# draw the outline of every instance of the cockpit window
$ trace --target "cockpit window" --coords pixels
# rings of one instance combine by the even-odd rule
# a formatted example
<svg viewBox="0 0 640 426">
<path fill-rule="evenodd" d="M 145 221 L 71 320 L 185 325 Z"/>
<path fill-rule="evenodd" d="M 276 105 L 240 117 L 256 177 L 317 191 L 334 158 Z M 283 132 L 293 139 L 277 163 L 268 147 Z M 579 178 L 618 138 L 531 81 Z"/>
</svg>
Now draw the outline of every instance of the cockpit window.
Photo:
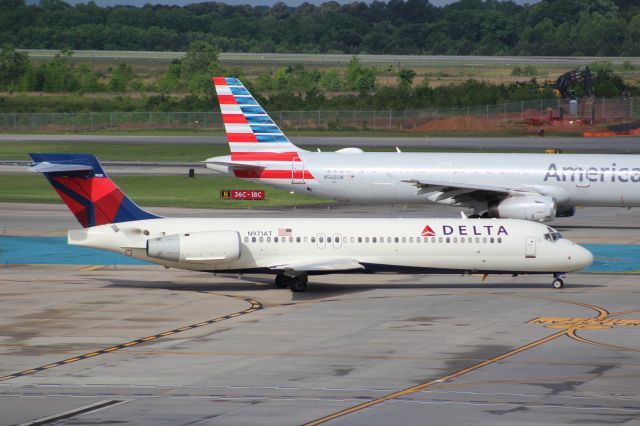
<svg viewBox="0 0 640 426">
<path fill-rule="evenodd" d="M 548 232 L 544 234 L 544 236 L 545 240 L 552 241 L 556 241 L 563 238 L 563 237 L 559 232 L 552 228 L 548 227 Z"/>
</svg>

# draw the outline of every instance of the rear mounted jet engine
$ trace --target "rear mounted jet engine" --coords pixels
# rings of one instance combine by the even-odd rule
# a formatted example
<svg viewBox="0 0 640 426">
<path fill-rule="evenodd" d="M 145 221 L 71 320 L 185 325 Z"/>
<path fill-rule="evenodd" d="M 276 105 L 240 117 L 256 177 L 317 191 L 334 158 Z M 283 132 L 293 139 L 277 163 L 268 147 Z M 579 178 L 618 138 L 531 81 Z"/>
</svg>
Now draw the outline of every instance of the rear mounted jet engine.
<svg viewBox="0 0 640 426">
<path fill-rule="evenodd" d="M 199 263 L 221 263 L 230 262 L 236 260 L 240 257 L 240 237 L 238 232 L 234 231 L 211 231 L 207 232 L 197 232 L 171 235 L 147 240 L 147 256 L 174 262 Z"/>
<path fill-rule="evenodd" d="M 523 196 L 510 197 L 500 201 L 489 203 L 488 216 L 494 218 L 504 218 L 523 219 L 537 221 L 546 221 L 555 218 L 557 205 L 555 199 L 550 197 L 531 195 Z"/>
</svg>

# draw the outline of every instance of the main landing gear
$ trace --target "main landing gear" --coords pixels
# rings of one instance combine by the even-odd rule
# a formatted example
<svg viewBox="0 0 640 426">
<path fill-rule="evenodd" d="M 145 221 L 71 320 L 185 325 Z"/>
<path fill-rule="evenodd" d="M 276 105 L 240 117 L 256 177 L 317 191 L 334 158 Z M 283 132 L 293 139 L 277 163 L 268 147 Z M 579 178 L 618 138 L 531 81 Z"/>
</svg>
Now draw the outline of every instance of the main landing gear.
<svg viewBox="0 0 640 426">
<path fill-rule="evenodd" d="M 564 286 L 564 282 L 562 278 L 566 276 L 562 273 L 555 273 L 554 275 L 554 279 L 552 282 L 552 287 L 555 289 L 562 289 Z"/>
<path fill-rule="evenodd" d="M 279 274 L 275 276 L 274 284 L 279 288 L 289 288 L 293 292 L 304 292 L 306 289 L 308 281 L 308 277 L 307 274 L 303 274 L 291 277 L 283 274 Z"/>
</svg>

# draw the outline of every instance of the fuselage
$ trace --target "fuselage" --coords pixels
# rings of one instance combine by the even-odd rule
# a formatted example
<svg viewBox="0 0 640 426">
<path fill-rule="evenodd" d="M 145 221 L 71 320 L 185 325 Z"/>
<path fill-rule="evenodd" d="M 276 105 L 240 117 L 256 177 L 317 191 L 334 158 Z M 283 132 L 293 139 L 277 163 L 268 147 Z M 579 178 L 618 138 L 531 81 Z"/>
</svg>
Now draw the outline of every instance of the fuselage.
<svg viewBox="0 0 640 426">
<path fill-rule="evenodd" d="M 69 231 L 69 243 L 112 251 L 163 265 L 185 269 L 205 271 L 269 272 L 283 265 L 299 265 L 334 259 L 352 261 L 363 265 L 365 269 L 353 272 L 399 272 L 403 271 L 424 272 L 550 273 L 574 271 L 589 265 L 592 260 L 591 254 L 584 248 L 564 238 L 545 225 L 528 221 L 504 219 L 485 220 L 477 219 L 400 219 L 375 218 L 339 219 L 289 218 L 232 219 L 161 218 L 90 227 L 82 230 Z M 187 245 L 190 238 L 202 242 L 200 247 L 196 244 Z M 216 244 L 226 247 L 216 253 Z M 237 243 L 237 254 L 230 246 Z M 156 242 L 164 240 L 165 246 L 159 246 Z M 170 242 L 172 248 L 162 253 Z M 310 274 L 324 272 L 311 270 Z M 175 243 L 179 235 L 181 243 Z"/>
<path fill-rule="evenodd" d="M 514 185 L 528 191 L 539 191 L 554 198 L 559 206 L 640 206 L 640 157 L 635 155 L 549 154 L 453 153 L 356 152 L 350 153 L 300 151 L 298 161 L 257 161 L 252 164 L 265 167 L 262 171 L 223 167 L 211 164 L 206 166 L 245 179 L 305 194 L 324 198 L 363 203 L 413 203 L 438 202 L 448 204 L 448 199 L 435 201 L 438 195 L 420 191 L 408 181 L 420 180 L 493 186 Z"/>
</svg>

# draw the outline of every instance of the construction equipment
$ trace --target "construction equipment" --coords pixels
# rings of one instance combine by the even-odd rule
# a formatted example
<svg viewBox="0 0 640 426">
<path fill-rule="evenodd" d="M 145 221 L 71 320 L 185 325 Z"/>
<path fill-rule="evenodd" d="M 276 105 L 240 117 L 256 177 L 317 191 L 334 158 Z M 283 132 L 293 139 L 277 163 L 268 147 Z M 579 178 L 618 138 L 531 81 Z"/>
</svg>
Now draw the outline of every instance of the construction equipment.
<svg viewBox="0 0 640 426">
<path fill-rule="evenodd" d="M 584 97 L 590 97 L 592 94 L 592 75 L 589 67 L 585 65 L 585 66 L 566 72 L 559 77 L 553 85 L 553 89 L 557 91 L 557 96 L 573 100 L 576 99 L 575 92 L 568 87 L 572 82 L 582 80 L 583 83 Z"/>
</svg>

